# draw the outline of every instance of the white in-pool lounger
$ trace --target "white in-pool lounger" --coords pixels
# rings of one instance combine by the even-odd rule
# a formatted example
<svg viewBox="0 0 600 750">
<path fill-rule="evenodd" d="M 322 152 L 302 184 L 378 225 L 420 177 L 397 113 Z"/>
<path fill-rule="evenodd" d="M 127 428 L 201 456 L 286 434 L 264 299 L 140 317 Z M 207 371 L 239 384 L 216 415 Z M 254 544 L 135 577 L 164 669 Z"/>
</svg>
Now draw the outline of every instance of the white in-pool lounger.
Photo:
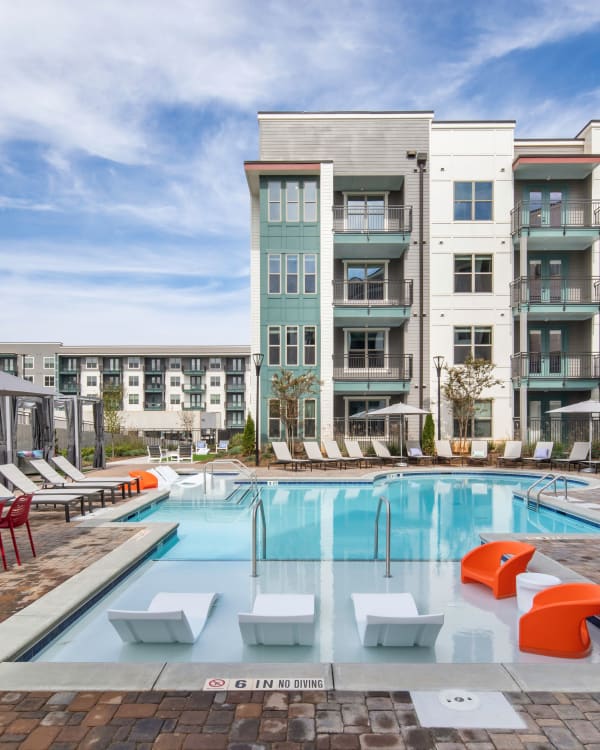
<svg viewBox="0 0 600 750">
<path fill-rule="evenodd" d="M 243 641 L 249 645 L 276 645 L 280 646 L 309 645 L 314 644 L 315 602 L 314 594 L 260 594 L 255 598 L 252 613 L 238 613 L 239 625 Z"/>
<path fill-rule="evenodd" d="M 182 643 L 191 644 L 195 642 L 201 633 L 217 595 L 216 593 L 170 593 L 162 592 L 154 596 L 147 610 L 130 611 L 126 610 L 108 610 L 108 619 L 124 642 L 141 643 Z"/>
<path fill-rule="evenodd" d="M 433 646 L 444 621 L 444 614 L 419 615 L 413 596 L 409 593 L 353 593 L 351 597 L 354 605 L 355 617 L 361 642 L 365 646 L 392 646 L 396 647 Z"/>
</svg>

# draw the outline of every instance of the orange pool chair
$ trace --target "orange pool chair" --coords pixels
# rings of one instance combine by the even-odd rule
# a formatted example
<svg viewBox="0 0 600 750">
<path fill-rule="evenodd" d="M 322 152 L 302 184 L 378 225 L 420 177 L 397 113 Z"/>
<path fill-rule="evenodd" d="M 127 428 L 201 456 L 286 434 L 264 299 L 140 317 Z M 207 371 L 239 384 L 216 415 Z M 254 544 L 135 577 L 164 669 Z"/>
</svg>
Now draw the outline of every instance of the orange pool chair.
<svg viewBox="0 0 600 750">
<path fill-rule="evenodd" d="M 567 658 L 582 658 L 588 655 L 592 649 L 586 618 L 600 614 L 600 585 L 589 583 L 565 583 L 541 591 L 534 597 L 532 608 L 519 619 L 519 647 L 522 651 L 549 656 Z"/>
<path fill-rule="evenodd" d="M 517 574 L 524 572 L 535 551 L 535 546 L 523 542 L 506 540 L 488 542 L 473 549 L 462 558 L 461 565 L 461 579 L 463 583 L 479 582 L 491 588 L 496 599 L 516 596 L 516 578 Z"/>
<path fill-rule="evenodd" d="M 129 475 L 134 478 L 136 477 L 139 478 L 140 488 L 144 490 L 147 489 L 158 488 L 158 481 L 157 477 L 146 471 L 142 471 L 136 470 L 134 471 L 130 471 Z"/>
</svg>

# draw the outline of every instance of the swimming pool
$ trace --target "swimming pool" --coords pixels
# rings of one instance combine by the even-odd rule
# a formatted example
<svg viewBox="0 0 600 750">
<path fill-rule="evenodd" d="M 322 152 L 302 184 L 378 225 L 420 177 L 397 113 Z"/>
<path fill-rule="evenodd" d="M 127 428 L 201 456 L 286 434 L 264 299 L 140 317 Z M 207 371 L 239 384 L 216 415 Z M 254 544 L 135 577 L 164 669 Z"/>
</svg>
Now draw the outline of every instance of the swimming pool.
<svg viewBox="0 0 600 750">
<path fill-rule="evenodd" d="M 513 496 L 514 491 L 524 491 L 536 479 L 530 475 L 490 473 L 437 472 L 433 474 L 414 473 L 378 482 L 273 482 L 259 486 L 266 516 L 267 560 L 373 560 L 375 521 L 379 498 L 383 495 L 389 499 L 391 510 L 391 559 L 396 560 L 427 561 L 456 561 L 480 541 L 480 533 L 599 533 L 600 528 L 571 516 L 542 507 L 538 510 L 528 510 L 526 504 Z M 135 520 L 178 520 L 178 542 L 158 555 L 163 560 L 248 560 L 251 556 L 251 509 L 252 493 L 231 483 L 228 493 L 221 491 L 217 500 L 200 494 L 183 499 L 169 498 Z M 385 515 L 382 511 L 379 524 L 379 559 L 384 555 Z"/>
</svg>

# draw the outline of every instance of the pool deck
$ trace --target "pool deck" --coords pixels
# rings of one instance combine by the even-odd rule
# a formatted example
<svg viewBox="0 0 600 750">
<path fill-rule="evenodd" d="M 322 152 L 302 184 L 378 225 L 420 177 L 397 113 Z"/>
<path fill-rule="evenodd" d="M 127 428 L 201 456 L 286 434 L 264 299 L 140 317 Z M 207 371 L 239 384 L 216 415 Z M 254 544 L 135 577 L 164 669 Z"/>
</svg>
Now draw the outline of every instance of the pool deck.
<svg viewBox="0 0 600 750">
<path fill-rule="evenodd" d="M 10 661 L 15 651 L 32 642 L 55 620 L 101 586 L 99 580 L 117 576 L 171 530 L 169 524 L 156 525 L 162 528 L 137 530 L 107 522 L 124 511 L 122 501 L 82 523 L 65 524 L 61 513 L 35 512 L 31 524 L 39 555 L 35 559 L 18 531 L 23 564 L 0 574 L 0 729 L 0 747 L 65 750 L 69 748 L 230 748 L 237 750 L 333 750 L 381 748 L 429 748 L 481 750 L 519 748 L 600 748 L 600 675 L 597 665 L 561 660 L 548 664 L 390 664 L 254 665 L 150 664 L 131 665 L 22 663 Z M 421 728 L 409 691 L 439 690 L 450 686 L 470 690 L 501 690 L 526 722 L 526 730 Z M 600 538 L 570 539 L 548 536 L 534 540 L 539 551 L 577 574 L 600 584 L 599 556 Z M 227 678 L 244 676 L 322 678 L 323 690 L 205 692 L 201 689 L 207 677 Z M 263 479 L 353 479 L 373 474 L 363 469 L 293 472 L 277 468 L 258 470 Z M 593 475 L 584 474 L 597 488 L 569 491 L 569 500 L 585 501 L 578 512 L 600 522 L 600 484 Z M 117 463 L 101 474 L 119 474 L 135 466 Z M 4 544 L 10 563 L 14 562 L 11 541 L 4 535 Z M 147 502 L 150 492 L 129 502 L 134 506 Z M 187 471 L 199 468 L 186 464 L 176 468 Z M 560 507 L 564 500 L 551 498 Z"/>
</svg>

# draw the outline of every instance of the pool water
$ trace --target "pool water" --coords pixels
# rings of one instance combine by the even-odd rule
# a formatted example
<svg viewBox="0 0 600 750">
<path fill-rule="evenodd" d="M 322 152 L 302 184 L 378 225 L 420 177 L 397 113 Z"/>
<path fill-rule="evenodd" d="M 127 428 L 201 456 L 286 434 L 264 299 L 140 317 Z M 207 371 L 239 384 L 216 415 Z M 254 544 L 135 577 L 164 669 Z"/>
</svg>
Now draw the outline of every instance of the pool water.
<svg viewBox="0 0 600 750">
<path fill-rule="evenodd" d="M 363 483 L 307 483 L 285 482 L 270 483 L 261 487 L 266 523 L 266 560 L 313 560 L 356 561 L 373 559 L 376 513 L 380 496 L 388 497 L 391 509 L 391 559 L 399 561 L 455 561 L 480 542 L 480 533 L 599 533 L 600 527 L 548 509 L 528 510 L 524 502 L 513 497 L 513 492 L 525 490 L 535 479 L 529 475 L 437 473 L 406 475 L 387 482 Z M 142 519 L 152 521 L 179 520 L 178 542 L 158 555 L 165 560 L 248 560 L 251 556 L 251 494 L 246 487 L 235 489 L 233 484 L 229 496 L 216 499 L 204 498 L 199 490 L 196 497 L 181 499 L 170 498 L 156 506 Z M 385 512 L 382 508 L 379 525 L 379 560 L 385 555 Z"/>
</svg>

